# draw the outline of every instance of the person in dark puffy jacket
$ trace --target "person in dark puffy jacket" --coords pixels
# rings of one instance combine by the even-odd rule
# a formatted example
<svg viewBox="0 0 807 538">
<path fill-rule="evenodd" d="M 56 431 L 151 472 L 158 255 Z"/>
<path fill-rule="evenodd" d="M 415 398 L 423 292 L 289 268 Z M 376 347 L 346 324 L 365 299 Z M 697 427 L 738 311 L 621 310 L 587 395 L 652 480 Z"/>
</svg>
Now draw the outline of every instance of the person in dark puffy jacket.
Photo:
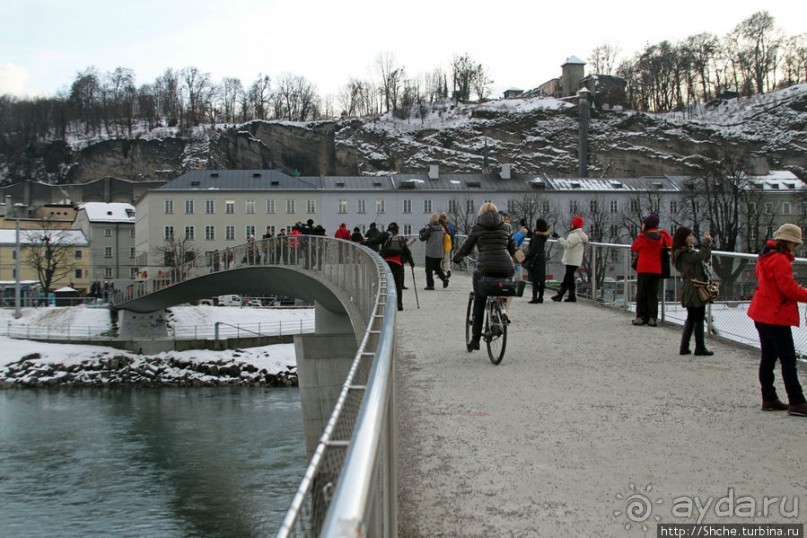
<svg viewBox="0 0 807 538">
<path fill-rule="evenodd" d="M 470 254 L 473 249 L 477 248 L 477 255 L 475 269 L 473 275 L 474 294 L 472 339 L 468 346 L 468 351 L 478 350 L 481 336 L 485 305 L 487 298 L 482 292 L 479 282 L 482 277 L 487 276 L 503 278 L 512 278 L 515 272 L 513 257 L 516 251 L 515 246 L 510 233 L 510 229 L 493 203 L 488 202 L 483 204 L 480 208 L 478 217 L 467 238 L 462 244 L 453 259 L 454 263 L 460 263 L 462 259 Z"/>
<path fill-rule="evenodd" d="M 545 245 L 550 234 L 547 223 L 544 219 L 538 218 L 536 222 L 535 228 L 529 242 L 528 252 L 523 261 L 521 266 L 527 268 L 529 279 L 532 283 L 532 299 L 528 302 L 532 304 L 543 303 L 543 299 L 545 287 L 546 269 L 546 262 Z"/>
<path fill-rule="evenodd" d="M 793 251 L 803 242 L 801 228 L 792 224 L 782 224 L 775 233 L 773 240 L 766 243 L 759 256 L 755 270 L 758 283 L 747 313 L 754 322 L 759 334 L 761 353 L 759 372 L 762 396 L 762 411 L 788 410 L 789 415 L 807 417 L 807 402 L 798 379 L 796 356 L 791 327 L 801 325 L 797 302 L 807 302 L 807 288 L 801 286 L 795 282 L 792 269 Z M 781 364 L 782 376 L 790 405 L 785 404 L 778 399 L 774 384 L 774 374 L 777 358 Z"/>
</svg>

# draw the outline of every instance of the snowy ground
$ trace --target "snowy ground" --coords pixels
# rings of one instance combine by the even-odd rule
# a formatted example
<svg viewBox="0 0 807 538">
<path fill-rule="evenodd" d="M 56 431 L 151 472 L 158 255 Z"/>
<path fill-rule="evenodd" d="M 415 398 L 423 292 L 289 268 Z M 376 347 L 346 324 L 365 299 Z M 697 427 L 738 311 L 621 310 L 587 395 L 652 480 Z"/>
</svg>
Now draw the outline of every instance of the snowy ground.
<svg viewBox="0 0 807 538">
<path fill-rule="evenodd" d="M 104 308 L 78 307 L 23 308 L 21 318 L 15 321 L 13 308 L 0 310 L 0 368 L 33 353 L 41 354 L 40 362 L 53 362 L 68 365 L 80 363 L 85 360 L 94 360 L 104 355 L 132 355 L 110 347 L 89 345 L 50 344 L 6 337 L 9 328 L 24 325 L 40 327 L 71 327 L 75 335 L 85 331 L 102 332 L 111 328 L 110 312 Z M 216 322 L 237 326 L 305 325 L 313 322 L 313 309 L 275 309 L 195 306 L 180 306 L 171 308 L 169 318 L 174 326 L 183 333 L 193 330 L 201 336 L 212 336 Z M 243 349 L 240 353 L 239 360 L 274 373 L 286 370 L 288 365 L 296 365 L 293 343 Z M 212 361 L 232 358 L 233 351 L 190 350 L 182 352 L 169 352 L 170 356 L 178 358 L 184 357 L 194 361 Z M 156 356 L 167 357 L 169 353 L 162 353 Z"/>
</svg>

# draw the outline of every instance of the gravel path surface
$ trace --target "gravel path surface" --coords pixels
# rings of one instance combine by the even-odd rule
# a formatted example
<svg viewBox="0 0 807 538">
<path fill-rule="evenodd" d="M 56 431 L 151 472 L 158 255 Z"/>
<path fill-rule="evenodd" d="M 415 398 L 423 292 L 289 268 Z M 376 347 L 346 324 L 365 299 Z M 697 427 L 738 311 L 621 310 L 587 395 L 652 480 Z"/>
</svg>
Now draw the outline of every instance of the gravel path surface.
<svg viewBox="0 0 807 538">
<path fill-rule="evenodd" d="M 425 279 L 419 267 L 416 274 L 421 309 L 416 309 L 412 278 L 408 275 L 404 312 L 400 312 L 396 377 L 399 432 L 399 533 L 400 537 L 591 536 L 655 536 L 657 523 L 695 523 L 709 501 L 702 523 L 804 523 L 807 518 L 807 420 L 779 412 L 761 413 L 757 375 L 758 351 L 719 341 L 707 340 L 714 357 L 678 356 L 680 326 L 633 327 L 629 314 L 585 302 L 557 303 L 527 304 L 528 296 L 513 299 L 507 352 L 500 366 L 491 365 L 484 350 L 468 353 L 464 347 L 464 318 L 471 278 L 455 274 L 448 289 L 422 290 Z M 761 514 L 765 497 L 779 499 L 768 506 L 768 513 L 747 517 L 750 509 Z M 777 385 L 781 399 L 786 397 L 777 371 Z M 802 368 L 801 381 L 807 387 L 807 373 Z"/>
</svg>

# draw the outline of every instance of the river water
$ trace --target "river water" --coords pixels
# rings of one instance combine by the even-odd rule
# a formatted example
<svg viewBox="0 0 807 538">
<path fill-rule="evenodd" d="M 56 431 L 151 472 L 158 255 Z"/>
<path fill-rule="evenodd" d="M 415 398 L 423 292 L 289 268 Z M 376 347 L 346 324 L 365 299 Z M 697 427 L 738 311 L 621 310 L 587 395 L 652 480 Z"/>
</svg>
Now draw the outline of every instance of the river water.
<svg viewBox="0 0 807 538">
<path fill-rule="evenodd" d="M 304 473 L 307 462 L 298 389 L 231 388 L 159 389 L 0 390 L 0 536 L 19 537 L 111 537 L 262 537 L 275 535 Z"/>
</svg>

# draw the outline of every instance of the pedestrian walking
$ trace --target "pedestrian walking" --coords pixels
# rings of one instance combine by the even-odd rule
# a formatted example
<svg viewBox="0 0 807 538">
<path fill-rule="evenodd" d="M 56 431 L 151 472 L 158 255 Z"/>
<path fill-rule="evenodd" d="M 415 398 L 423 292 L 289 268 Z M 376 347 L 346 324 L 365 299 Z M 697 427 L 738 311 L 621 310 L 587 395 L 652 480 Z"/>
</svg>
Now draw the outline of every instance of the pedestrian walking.
<svg viewBox="0 0 807 538">
<path fill-rule="evenodd" d="M 399 226 L 395 221 L 388 225 L 386 232 L 381 232 L 374 238 L 368 241 L 366 245 L 372 248 L 377 244 L 379 247 L 379 253 L 387 263 L 392 273 L 396 288 L 397 298 L 397 307 L 399 311 L 403 310 L 404 268 L 404 264 L 409 264 L 412 269 L 416 267 L 406 239 L 399 235 Z"/>
<path fill-rule="evenodd" d="M 562 238 L 557 234 L 553 234 L 553 238 L 557 239 L 564 250 L 561 261 L 565 267 L 565 274 L 559 290 L 556 295 L 551 297 L 552 301 L 560 302 L 563 298 L 564 294 L 568 291 L 569 295 L 565 302 L 576 302 L 576 290 L 575 273 L 582 263 L 583 259 L 585 246 L 588 241 L 588 237 L 583 231 L 584 221 L 581 216 L 576 216 L 572 219 L 571 226 L 571 230 L 566 238 Z"/>
<path fill-rule="evenodd" d="M 443 271 L 441 267 L 441 263 L 444 251 L 443 237 L 445 233 L 442 226 L 438 223 L 439 218 L 437 214 L 431 214 L 428 225 L 421 229 L 419 233 L 419 240 L 426 242 L 425 254 L 426 290 L 434 290 L 434 274 L 436 273 L 442 282 L 443 288 L 446 288 L 449 284 L 449 279 Z"/>
</svg>

